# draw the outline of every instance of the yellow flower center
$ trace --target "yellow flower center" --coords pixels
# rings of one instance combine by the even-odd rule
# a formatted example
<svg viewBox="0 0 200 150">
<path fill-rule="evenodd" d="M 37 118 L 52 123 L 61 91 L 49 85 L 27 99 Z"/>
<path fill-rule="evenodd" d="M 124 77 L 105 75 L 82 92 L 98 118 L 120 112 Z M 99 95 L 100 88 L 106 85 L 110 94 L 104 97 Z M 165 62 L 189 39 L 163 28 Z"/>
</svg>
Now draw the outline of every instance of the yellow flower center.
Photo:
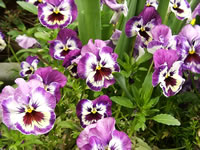
<svg viewBox="0 0 200 150">
<path fill-rule="evenodd" d="M 170 77 L 169 76 L 168 72 L 165 77 L 166 78 Z"/>
<path fill-rule="evenodd" d="M 96 108 L 93 108 L 91 112 L 94 114 L 96 114 L 97 111 Z"/>
<path fill-rule="evenodd" d="M 31 112 L 35 109 L 31 106 L 27 106 L 26 108 L 26 112 L 31 113 L 33 113 Z"/>
<path fill-rule="evenodd" d="M 96 68 L 96 70 L 101 70 L 101 66 L 99 64 Z"/>
<path fill-rule="evenodd" d="M 59 9 L 57 8 L 55 8 L 54 13 L 56 14 L 60 13 Z"/>
<path fill-rule="evenodd" d="M 70 50 L 69 49 L 66 45 L 63 50 L 66 51 Z"/>
<path fill-rule="evenodd" d="M 193 47 L 190 51 L 189 49 L 189 54 L 191 54 L 191 55 L 195 53 L 195 49 Z"/>
<path fill-rule="evenodd" d="M 149 7 L 151 6 L 150 3 L 147 3 L 146 6 Z"/>
<path fill-rule="evenodd" d="M 38 2 L 42 3 L 42 0 L 38 0 Z"/>
<path fill-rule="evenodd" d="M 145 29 L 144 27 L 140 27 L 142 28 L 140 29 L 142 32 L 146 30 Z"/>
<path fill-rule="evenodd" d="M 195 17 L 193 20 L 192 18 L 192 21 L 190 23 L 191 25 L 195 25 L 196 21 Z"/>
<path fill-rule="evenodd" d="M 178 8 L 178 7 L 175 3 L 173 7 L 174 9 Z"/>
</svg>

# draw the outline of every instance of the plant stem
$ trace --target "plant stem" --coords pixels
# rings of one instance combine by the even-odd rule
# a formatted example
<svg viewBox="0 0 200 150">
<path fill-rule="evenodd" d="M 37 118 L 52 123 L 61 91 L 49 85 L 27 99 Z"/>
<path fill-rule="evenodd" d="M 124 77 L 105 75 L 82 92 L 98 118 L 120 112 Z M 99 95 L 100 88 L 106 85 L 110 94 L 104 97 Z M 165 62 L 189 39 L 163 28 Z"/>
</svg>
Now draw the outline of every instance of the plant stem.
<svg viewBox="0 0 200 150">
<path fill-rule="evenodd" d="M 161 18 L 164 23 L 165 21 L 164 22 L 165 18 L 167 16 L 169 1 L 171 0 L 160 0 L 158 8 L 158 13 L 159 13 Z"/>
<path fill-rule="evenodd" d="M 10 43 L 10 37 L 8 37 L 8 47 L 11 51 L 14 57 L 19 64 L 20 64 L 20 62 L 16 55 L 16 54 Z"/>
</svg>

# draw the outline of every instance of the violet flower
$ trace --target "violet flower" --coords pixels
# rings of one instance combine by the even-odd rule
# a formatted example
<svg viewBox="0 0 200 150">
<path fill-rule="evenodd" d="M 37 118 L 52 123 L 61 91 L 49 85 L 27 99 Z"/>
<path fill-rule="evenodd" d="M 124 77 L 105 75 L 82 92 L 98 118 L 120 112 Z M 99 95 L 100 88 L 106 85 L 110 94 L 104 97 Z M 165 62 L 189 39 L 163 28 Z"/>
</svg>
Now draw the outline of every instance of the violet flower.
<svg viewBox="0 0 200 150">
<path fill-rule="evenodd" d="M 178 56 L 176 51 L 174 50 L 168 50 L 160 49 L 155 52 L 153 56 L 154 65 L 155 65 L 152 82 L 154 87 L 159 84 L 163 91 L 163 94 L 167 97 L 172 96 L 179 92 L 182 88 L 183 82 L 184 84 L 185 79 L 182 78 L 182 66 L 183 62 L 182 61 L 178 61 L 179 56 Z"/>
<path fill-rule="evenodd" d="M 0 52 L 4 50 L 6 46 L 7 45 L 5 41 L 5 37 L 3 33 L 0 31 Z"/>
<path fill-rule="evenodd" d="M 116 29 L 112 35 L 109 40 L 105 41 L 107 46 L 111 47 L 111 48 L 115 49 L 116 46 L 122 32 L 122 31 Z"/>
<path fill-rule="evenodd" d="M 90 40 L 87 45 L 82 48 L 81 53 L 82 57 L 79 62 L 78 65 L 78 73 L 80 78 L 85 79 L 87 84 L 92 90 L 99 91 L 104 87 L 105 88 L 115 83 L 115 80 L 113 75 L 111 74 L 114 72 L 119 72 L 120 69 L 117 60 L 118 55 L 115 53 L 113 53 L 113 49 L 109 47 L 107 47 L 105 42 L 100 40 L 95 40 L 95 42 L 93 45 L 92 40 Z"/>
<path fill-rule="evenodd" d="M 39 6 L 38 5 L 45 2 L 45 0 L 26 0 L 26 2 L 34 4 L 35 6 Z"/>
<path fill-rule="evenodd" d="M 37 47 L 40 47 L 40 44 L 39 43 L 35 38 L 29 37 L 25 35 L 19 35 L 17 36 L 15 41 L 17 42 L 19 46 L 25 49 Z"/>
<path fill-rule="evenodd" d="M 49 41 L 50 45 L 50 55 L 54 58 L 60 60 L 64 60 L 65 58 L 69 53 L 70 52 L 79 49 L 81 49 L 82 45 L 81 41 L 78 38 L 76 32 L 70 29 L 68 29 L 64 28 L 66 29 L 61 29 L 58 34 L 56 39 L 52 41 Z"/>
<path fill-rule="evenodd" d="M 39 58 L 38 60 L 37 56 L 28 56 L 26 59 L 26 61 L 23 61 L 21 64 L 21 68 L 22 70 L 20 71 L 20 75 L 23 77 L 32 75 L 37 69 L 37 66 L 39 62 Z"/>
<path fill-rule="evenodd" d="M 40 88 L 40 82 L 36 80 L 32 80 L 28 82 L 22 79 L 18 79 L 17 78 L 16 83 L 20 86 L 15 89 L 14 94 L 12 89 L 11 93 L 7 92 L 8 95 L 7 98 L 4 92 L 4 97 L 2 103 L 1 102 L 3 114 L 2 116 L 3 118 L 3 123 L 9 128 L 20 131 L 21 133 L 26 134 L 35 134 L 33 135 L 45 134 L 50 131 L 53 127 L 56 117 L 54 111 L 56 104 L 55 97 L 49 93 L 45 91 L 41 86 Z M 9 95 L 13 94 L 12 96 Z"/>
<path fill-rule="evenodd" d="M 192 13 L 190 18 L 188 18 L 187 23 L 190 23 L 191 25 L 195 25 L 196 21 L 196 16 L 200 16 L 200 2 L 196 7 Z"/>
<path fill-rule="evenodd" d="M 119 19 L 121 14 L 124 13 L 122 14 L 126 17 L 128 13 L 127 1 L 125 0 L 124 3 L 125 4 L 119 4 L 115 1 L 117 0 L 104 0 L 104 3 L 110 8 L 114 11 L 115 11 L 110 21 L 110 23 L 115 24 L 116 24 Z"/>
<path fill-rule="evenodd" d="M 132 37 L 136 35 L 138 35 L 140 36 L 142 41 L 143 41 L 144 45 L 146 45 L 152 40 L 151 29 L 155 26 L 159 24 L 161 24 L 161 19 L 158 13 L 155 9 L 154 7 L 145 7 L 143 11 L 138 15 L 140 16 L 136 16 L 130 19 L 126 24 L 125 32 L 128 37 Z"/>
<path fill-rule="evenodd" d="M 63 88 L 65 85 L 67 81 L 67 78 L 60 72 L 56 70 L 54 70 L 50 67 L 46 67 L 44 68 L 40 68 L 30 77 L 30 81 L 32 79 L 36 79 L 42 82 L 44 86 L 44 89 L 55 96 L 56 98 L 56 102 L 58 102 L 59 101 L 61 96 L 60 93 L 60 88 Z"/>
<path fill-rule="evenodd" d="M 197 25 L 194 26 L 194 28 L 191 24 L 187 24 L 189 25 L 184 26 L 179 34 L 176 38 L 178 42 L 176 43 L 178 43 L 177 47 L 179 51 L 180 57 L 180 58 L 184 63 L 183 65 L 183 69 L 190 70 L 195 73 L 200 73 L 200 27 Z"/>
<path fill-rule="evenodd" d="M 158 1 L 156 0 L 146 0 L 145 6 L 148 7 L 154 7 L 156 10 L 158 7 Z"/>
<path fill-rule="evenodd" d="M 103 95 L 92 101 L 85 99 L 80 100 L 78 104 L 77 103 L 76 111 L 77 115 L 80 120 L 81 126 L 84 128 L 89 125 L 93 123 L 95 123 L 99 120 L 103 118 L 110 117 L 111 117 L 112 113 L 111 108 L 112 102 L 107 95 Z"/>
<path fill-rule="evenodd" d="M 170 28 L 168 26 L 160 24 L 162 25 L 160 25 L 155 26 L 151 31 L 151 35 L 152 33 L 153 40 L 150 42 L 149 43 L 147 47 L 148 52 L 153 54 L 157 49 L 176 49 L 176 42 L 174 38 L 176 37 L 172 36 L 172 32 Z"/>
<path fill-rule="evenodd" d="M 77 140 L 77 145 L 80 150 L 95 150 L 93 149 L 103 150 L 107 149 L 114 150 L 131 150 L 131 146 L 132 146 L 130 138 L 127 135 L 127 134 L 121 131 L 116 130 L 115 127 L 115 119 L 111 117 L 109 117 L 100 120 L 96 123 L 88 126 L 81 132 Z"/>
<path fill-rule="evenodd" d="M 63 28 L 67 26 L 73 22 L 76 19 L 77 15 L 77 8 L 75 3 L 74 0 L 45 0 L 45 3 L 43 4 L 39 4 L 38 7 L 38 17 L 42 25 L 46 26 L 47 28 L 54 29 L 59 28 Z"/>
<path fill-rule="evenodd" d="M 190 5 L 187 0 L 170 0 L 169 7 L 170 7 L 172 12 L 174 13 L 177 18 L 177 19 L 182 20 L 183 20 L 190 17 L 191 15 L 191 10 Z"/>
</svg>

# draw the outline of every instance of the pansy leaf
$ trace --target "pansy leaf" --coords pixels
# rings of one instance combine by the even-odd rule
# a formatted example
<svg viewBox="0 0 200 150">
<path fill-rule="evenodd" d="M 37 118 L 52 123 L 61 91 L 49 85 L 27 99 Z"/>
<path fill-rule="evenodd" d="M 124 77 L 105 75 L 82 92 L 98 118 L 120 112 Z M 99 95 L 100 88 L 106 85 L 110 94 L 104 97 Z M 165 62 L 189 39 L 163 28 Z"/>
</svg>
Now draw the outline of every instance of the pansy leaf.
<svg viewBox="0 0 200 150">
<path fill-rule="evenodd" d="M 145 54 L 140 57 L 137 61 L 137 65 L 139 65 L 151 59 L 153 55 L 147 52 Z"/>
<path fill-rule="evenodd" d="M 145 142 L 141 139 L 136 137 L 136 140 L 137 142 L 135 150 L 152 150 L 150 146 Z"/>
<path fill-rule="evenodd" d="M 6 7 L 5 3 L 1 0 L 0 1 L 0 7 L 5 8 L 6 8 Z"/>
<path fill-rule="evenodd" d="M 152 119 L 157 122 L 168 125 L 176 126 L 180 126 L 181 123 L 175 118 L 172 116 L 168 114 L 160 114 L 155 116 L 152 118 Z"/>
<path fill-rule="evenodd" d="M 114 96 L 110 98 L 111 100 L 120 105 L 128 108 L 134 108 L 134 107 L 131 101 L 129 101 L 131 100 L 125 97 L 115 96 Z"/>
<path fill-rule="evenodd" d="M 33 4 L 21 1 L 17 1 L 18 6 L 19 5 L 24 9 L 36 15 L 37 15 L 38 11 L 37 7 L 34 5 Z"/>
</svg>

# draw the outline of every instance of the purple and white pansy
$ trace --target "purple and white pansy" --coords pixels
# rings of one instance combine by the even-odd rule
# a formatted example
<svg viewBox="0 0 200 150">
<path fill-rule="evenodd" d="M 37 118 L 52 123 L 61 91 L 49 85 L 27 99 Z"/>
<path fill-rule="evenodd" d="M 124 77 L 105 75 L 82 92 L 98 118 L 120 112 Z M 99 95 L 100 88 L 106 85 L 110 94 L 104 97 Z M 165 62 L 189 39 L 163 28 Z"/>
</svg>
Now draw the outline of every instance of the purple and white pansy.
<svg viewBox="0 0 200 150">
<path fill-rule="evenodd" d="M 76 32 L 70 29 L 68 29 L 64 28 L 66 29 L 61 29 L 58 34 L 56 39 L 52 41 L 49 41 L 50 45 L 50 55 L 54 58 L 60 60 L 64 60 L 67 55 L 72 51 L 81 49 L 82 45 L 82 44 L 78 37 L 77 36 Z"/>
<path fill-rule="evenodd" d="M 192 13 L 190 18 L 188 18 L 187 23 L 190 23 L 191 25 L 195 25 L 196 21 L 196 17 L 199 16 L 200 16 L 200 2 L 196 7 Z"/>
<path fill-rule="evenodd" d="M 154 7 L 156 10 L 158 7 L 158 1 L 156 0 L 146 0 L 145 6 L 146 5 L 148 7 Z"/>
<path fill-rule="evenodd" d="M 109 118 L 104 118 L 98 121 L 94 124 L 92 124 L 86 127 L 80 134 L 76 142 L 79 149 L 82 150 L 92 150 L 96 149 L 101 150 L 107 149 L 112 150 L 131 150 L 131 148 L 132 144 L 130 139 L 127 134 L 121 131 L 116 130 L 115 127 L 115 119 L 111 117 L 107 117 Z"/>
<path fill-rule="evenodd" d="M 164 25 L 160 24 L 162 25 L 158 25 L 154 27 L 151 31 L 152 37 L 153 38 L 151 42 L 150 41 L 148 45 L 147 46 L 147 50 L 148 52 L 153 54 L 156 50 L 161 49 L 176 49 L 176 43 L 175 36 L 172 36 L 172 32 L 170 28 L 168 26 Z"/>
<path fill-rule="evenodd" d="M 172 12 L 174 13 L 177 18 L 177 19 L 182 20 L 183 20 L 190 17 L 191 15 L 191 9 L 190 5 L 187 0 L 170 0 L 169 7 L 170 7 Z"/>
<path fill-rule="evenodd" d="M 180 55 L 180 59 L 184 62 L 183 67 L 183 69 L 188 70 L 190 70 L 195 73 L 200 73 L 200 29 L 199 25 L 191 26 L 193 25 L 189 24 L 185 26 L 184 26 L 176 38 L 178 42 L 177 47 L 178 50 Z"/>
<path fill-rule="evenodd" d="M 92 90 L 96 91 L 100 91 L 103 87 L 106 88 L 111 85 L 115 83 L 115 80 L 113 75 L 111 74 L 114 72 L 119 72 L 120 69 L 117 60 L 118 55 L 115 53 L 113 53 L 113 49 L 109 47 L 107 47 L 105 42 L 100 40 L 95 40 L 95 42 L 93 45 L 92 40 L 90 40 L 87 45 L 82 48 L 81 53 L 82 57 L 79 62 L 78 65 L 78 73 L 80 78 L 85 79 L 87 84 Z"/>
<path fill-rule="evenodd" d="M 2 103 L 1 102 L 2 108 L 2 112 L 3 122 L 7 127 L 12 129 L 17 130 L 24 134 L 31 134 L 38 135 L 47 133 L 53 128 L 56 117 L 54 110 L 56 105 L 56 101 L 54 96 L 44 90 L 41 86 L 40 82 L 36 80 L 32 80 L 28 82 L 24 81 L 24 80 L 19 78 L 15 81 L 20 86 L 15 89 L 12 93 L 11 91 L 12 97 L 8 91 L 8 96 L 6 97 L 4 92 L 4 97 Z"/>
<path fill-rule="evenodd" d="M 37 66 L 39 62 L 39 58 L 38 60 L 37 56 L 28 56 L 26 59 L 26 61 L 23 61 L 21 64 L 21 68 L 22 70 L 20 71 L 20 75 L 23 77 L 32 75 L 37 69 Z"/>
<path fill-rule="evenodd" d="M 51 29 L 62 28 L 66 27 L 74 21 L 77 17 L 77 7 L 74 1 L 75 0 L 45 0 L 45 3 L 39 4 L 38 7 L 38 17 L 42 25 L 46 26 L 46 27 Z"/>
<path fill-rule="evenodd" d="M 4 50 L 6 46 L 7 45 L 5 41 L 5 37 L 3 33 L 0 31 L 0 52 Z"/>
<path fill-rule="evenodd" d="M 50 67 L 45 67 L 43 68 L 39 68 L 30 78 L 30 80 L 34 79 L 38 80 L 42 82 L 45 90 L 52 94 L 56 97 L 56 102 L 58 102 L 59 101 L 61 96 L 60 93 L 60 88 L 63 88 L 65 85 L 67 81 L 67 78 L 60 72 L 56 70 L 54 70 Z"/>
<path fill-rule="evenodd" d="M 155 65 L 154 71 L 152 79 L 152 83 L 154 87 L 158 85 L 159 84 L 163 91 L 163 94 L 167 97 L 172 96 L 178 93 L 182 88 L 182 86 L 186 79 L 182 78 L 182 66 L 183 62 L 182 61 L 178 61 L 179 56 L 178 56 L 176 51 L 174 50 L 170 50 L 160 49 L 155 52 L 153 56 L 154 65 Z"/>
<path fill-rule="evenodd" d="M 111 48 L 115 49 L 115 48 L 117 44 L 119 39 L 122 32 L 123 31 L 121 31 L 117 29 L 113 32 L 113 33 L 109 40 L 107 40 L 105 41 L 107 46 L 111 47 Z"/>
<path fill-rule="evenodd" d="M 136 16 L 130 19 L 126 24 L 125 32 L 128 37 L 132 37 L 136 35 L 138 35 L 140 36 L 142 41 L 143 41 L 144 45 L 146 45 L 152 40 L 151 29 L 155 26 L 159 24 L 161 24 L 161 19 L 158 13 L 155 9 L 154 7 L 145 7 L 143 11 L 138 15 L 140 16 Z"/>
<path fill-rule="evenodd" d="M 81 126 L 84 128 L 89 125 L 95 123 L 99 120 L 103 118 L 110 117 L 111 117 L 112 113 L 111 109 L 112 103 L 112 102 L 108 96 L 107 95 L 103 95 L 92 101 L 85 99 L 80 100 L 78 104 L 77 103 L 76 111 L 77 115 L 80 120 Z"/>
<path fill-rule="evenodd" d="M 26 0 L 26 2 L 34 4 L 35 6 L 39 6 L 38 5 L 45 2 L 45 0 Z"/>
</svg>

